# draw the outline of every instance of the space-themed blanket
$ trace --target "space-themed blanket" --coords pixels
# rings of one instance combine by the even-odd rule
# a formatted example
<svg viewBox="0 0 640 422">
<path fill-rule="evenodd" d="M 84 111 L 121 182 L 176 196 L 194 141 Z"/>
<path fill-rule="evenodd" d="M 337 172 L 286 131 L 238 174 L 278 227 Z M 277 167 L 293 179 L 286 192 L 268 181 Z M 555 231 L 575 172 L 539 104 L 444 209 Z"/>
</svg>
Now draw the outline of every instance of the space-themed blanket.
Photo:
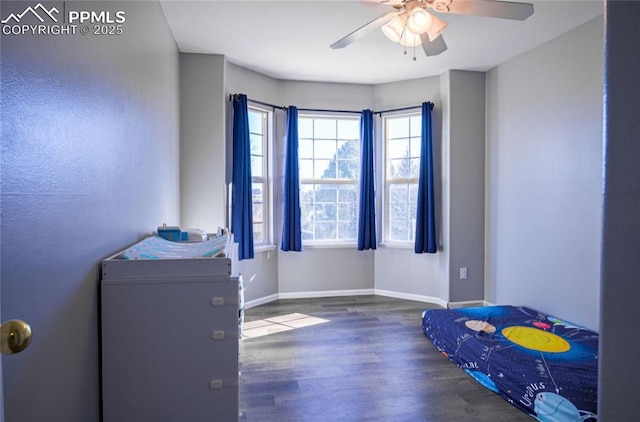
<svg viewBox="0 0 640 422">
<path fill-rule="evenodd" d="M 510 403 L 543 422 L 597 421 L 598 334 L 585 328 L 570 324 L 559 319 L 525 307 L 504 306 L 447 309 L 429 309 L 422 312 L 423 331 L 438 350 L 484 386 L 498 394 Z"/>
</svg>

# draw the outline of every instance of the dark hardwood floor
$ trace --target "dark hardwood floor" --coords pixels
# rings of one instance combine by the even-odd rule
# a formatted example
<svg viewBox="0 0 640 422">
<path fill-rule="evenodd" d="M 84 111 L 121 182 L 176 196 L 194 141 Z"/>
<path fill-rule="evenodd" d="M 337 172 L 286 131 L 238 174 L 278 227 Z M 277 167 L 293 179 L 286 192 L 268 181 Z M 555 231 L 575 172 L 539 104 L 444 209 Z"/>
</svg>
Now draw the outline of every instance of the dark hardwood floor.
<svg viewBox="0 0 640 422">
<path fill-rule="evenodd" d="M 528 421 L 534 420 L 479 384 L 438 352 L 421 331 L 421 311 L 436 305 L 379 296 L 358 296 L 277 301 L 245 311 L 245 326 L 262 325 L 256 321 L 294 313 L 303 314 L 328 320 L 324 323 L 242 340 L 240 344 L 241 377 L 239 398 L 242 421 L 470 421 L 503 422 Z"/>
</svg>

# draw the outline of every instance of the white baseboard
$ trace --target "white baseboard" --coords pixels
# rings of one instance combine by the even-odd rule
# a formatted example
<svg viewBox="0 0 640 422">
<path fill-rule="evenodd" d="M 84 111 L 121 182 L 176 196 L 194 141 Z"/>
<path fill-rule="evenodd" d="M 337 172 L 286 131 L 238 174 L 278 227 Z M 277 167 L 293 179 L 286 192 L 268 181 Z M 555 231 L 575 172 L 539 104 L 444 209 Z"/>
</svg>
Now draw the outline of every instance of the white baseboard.
<svg viewBox="0 0 640 422">
<path fill-rule="evenodd" d="M 401 299 L 410 300 L 438 305 L 444 308 L 455 308 L 479 306 L 496 306 L 492 303 L 484 300 L 472 301 L 449 302 L 437 297 L 399 292 L 380 289 L 354 289 L 350 290 L 331 290 L 323 291 L 291 292 L 274 294 L 245 302 L 245 308 L 251 308 L 281 299 L 299 299 L 329 297 L 352 296 L 377 295 Z"/>
<path fill-rule="evenodd" d="M 448 302 L 448 303 L 446 307 L 450 309 L 469 307 L 491 306 L 493 305 L 489 302 L 482 300 L 478 300 L 476 301 L 468 301 Z"/>
<path fill-rule="evenodd" d="M 445 308 L 447 307 L 447 302 L 439 298 L 430 296 L 413 294 L 392 291 L 380 289 L 374 289 L 376 295 L 408 300 L 423 302 L 427 303 L 436 304 Z"/>
<path fill-rule="evenodd" d="M 245 302 L 245 309 L 246 309 L 258 306 L 275 301 L 279 300 L 279 295 L 277 294 L 274 294 Z"/>
<path fill-rule="evenodd" d="M 298 292 L 278 293 L 279 299 L 291 299 L 314 298 L 326 297 L 349 296 L 354 296 L 371 295 L 375 294 L 373 289 L 356 289 L 354 290 L 334 290 L 320 291 L 302 292 Z"/>
</svg>

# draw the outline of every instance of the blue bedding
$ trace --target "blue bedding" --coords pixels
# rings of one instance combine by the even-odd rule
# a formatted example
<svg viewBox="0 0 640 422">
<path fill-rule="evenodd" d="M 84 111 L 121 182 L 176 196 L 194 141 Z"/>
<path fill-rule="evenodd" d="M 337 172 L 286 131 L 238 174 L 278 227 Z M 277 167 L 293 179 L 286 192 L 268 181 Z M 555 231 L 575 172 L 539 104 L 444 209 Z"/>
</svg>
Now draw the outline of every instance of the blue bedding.
<svg viewBox="0 0 640 422">
<path fill-rule="evenodd" d="M 505 306 L 448 309 L 431 309 L 423 311 L 422 319 L 423 331 L 437 349 L 481 384 L 541 422 L 597 421 L 598 334 L 585 328 L 570 324 L 559 319 L 525 307 Z"/>
<path fill-rule="evenodd" d="M 206 241 L 198 242 L 176 242 L 165 239 L 159 236 L 150 236 L 130 247 L 121 253 L 117 258 L 127 260 L 146 260 L 169 259 L 186 259 L 201 258 L 222 257 L 226 256 L 227 250 L 228 236 L 226 235 Z"/>
</svg>

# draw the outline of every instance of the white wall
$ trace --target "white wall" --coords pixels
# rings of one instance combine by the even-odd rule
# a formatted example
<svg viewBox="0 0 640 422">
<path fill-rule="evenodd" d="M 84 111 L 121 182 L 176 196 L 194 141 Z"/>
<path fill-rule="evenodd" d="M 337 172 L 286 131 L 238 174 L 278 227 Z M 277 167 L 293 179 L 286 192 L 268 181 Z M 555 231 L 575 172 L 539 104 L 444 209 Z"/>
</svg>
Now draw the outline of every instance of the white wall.
<svg viewBox="0 0 640 422">
<path fill-rule="evenodd" d="M 486 251 L 486 299 L 493 303 L 527 305 L 593 329 L 598 329 L 599 313 L 599 298 L 602 156 L 603 23 L 600 17 L 493 69 L 487 74 Z"/>
<path fill-rule="evenodd" d="M 605 136 L 605 170 L 602 254 L 600 359 L 598 412 L 600 421 L 630 421 L 638 418 L 635 390 L 640 372 L 640 340 L 637 335 L 638 329 L 636 318 L 640 293 L 638 247 L 640 236 L 640 171 L 638 164 L 640 157 L 638 103 L 640 92 L 640 25 L 640 2 L 606 1 L 606 23 Z"/>
<path fill-rule="evenodd" d="M 26 35 L 2 36 L 0 97 L 2 106 L 1 133 L 1 258 L 2 320 L 23 319 L 32 326 L 33 343 L 20 354 L 2 358 L 6 421 L 99 422 L 99 347 L 98 294 L 102 260 L 151 233 L 162 222 L 178 221 L 179 85 L 178 51 L 158 2 L 91 2 L 91 11 L 126 11 L 122 36 L 68 36 Z M 2 16 L 23 11 L 28 2 L 2 2 Z"/>
</svg>

